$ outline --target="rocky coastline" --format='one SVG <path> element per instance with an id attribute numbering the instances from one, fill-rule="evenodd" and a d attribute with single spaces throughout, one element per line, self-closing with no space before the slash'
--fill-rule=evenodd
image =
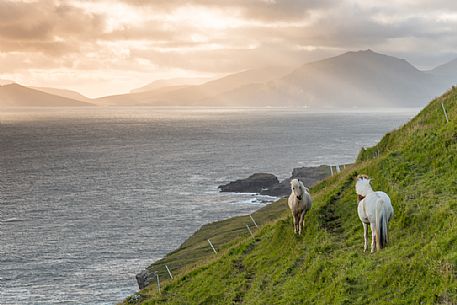
<path id="1" fill-rule="evenodd" d="M 290 192 L 290 181 L 296 178 L 300 179 L 304 184 L 305 186 L 309 187 L 332 174 L 333 170 L 338 171 L 335 167 L 331 167 L 327 165 L 322 165 L 315 167 L 304 167 L 294 168 L 290 177 L 280 181 L 275 175 L 268 173 L 256 173 L 246 178 L 233 181 L 218 187 L 221 192 L 253 193 L 277 197 L 287 196 Z"/>
<path id="2" fill-rule="evenodd" d="M 295 178 L 301 179 L 306 187 L 310 187 L 319 181 L 324 179 L 333 173 L 339 171 L 338 167 L 326 165 L 321 165 L 314 167 L 301 167 L 293 169 L 290 177 L 279 181 L 278 177 L 270 173 L 256 173 L 246 178 L 232 181 L 218 187 L 221 192 L 250 193 L 254 193 L 276 197 L 281 197 L 288 196 L 290 192 L 290 181 Z M 135 276 L 140 290 L 142 289 L 152 282 L 156 280 L 156 273 L 149 268 L 146 268 Z M 210 224 L 205 226 L 193 234 L 197 236 L 202 229 L 215 224 Z M 166 258 L 159 261 L 166 261 Z"/>

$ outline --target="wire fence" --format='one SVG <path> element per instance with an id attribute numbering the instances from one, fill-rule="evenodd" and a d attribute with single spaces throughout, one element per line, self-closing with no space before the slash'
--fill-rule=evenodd
<path id="1" fill-rule="evenodd" d="M 244 224 L 237 228 L 233 228 L 223 231 L 219 231 L 219 234 L 232 234 L 236 236 L 241 236 L 245 233 L 252 238 L 255 238 L 255 233 L 254 229 L 258 229 L 261 227 L 252 214 L 248 214 L 250 222 Z M 187 263 L 178 264 L 174 263 L 174 264 L 167 263 L 157 267 L 164 268 L 163 272 L 154 271 L 152 278 L 155 276 L 157 287 L 158 292 L 160 293 L 160 278 L 159 273 L 162 277 L 167 275 L 167 279 L 173 279 L 174 277 L 173 273 L 176 273 L 180 271 L 188 265 Z M 214 255 L 218 255 L 220 251 L 219 245 L 210 238 L 206 238 L 207 246 L 202 246 L 195 249 L 197 253 L 193 257 L 193 262 L 196 258 L 200 259 L 201 258 L 208 257 L 208 251 L 212 252 Z M 344 170 L 350 164 L 338 164 L 336 165 L 329 165 L 330 172 L 332 176 L 337 174 Z"/>
<path id="2" fill-rule="evenodd" d="M 256 238 L 254 234 L 253 229 L 258 229 L 259 225 L 252 215 L 253 214 L 249 214 L 249 217 L 252 223 L 246 223 L 244 227 L 233 229 L 226 232 L 237 233 L 237 235 L 243 232 L 249 233 L 252 238 Z M 175 271 L 177 272 L 188 265 L 184 263 L 182 264 L 175 264 L 172 266 L 168 264 L 164 264 L 163 266 L 165 269 L 169 279 L 174 279 L 173 272 Z M 160 273 L 165 274 L 157 270 L 153 272 L 151 277 L 155 279 L 156 284 L 158 293 L 161 293 L 161 282 Z M 217 245 L 212 242 L 211 239 L 207 239 L 208 246 L 215 256 L 219 253 Z M 206 255 L 202 255 L 202 257 L 206 257 Z M 224 233 L 223 231 L 219 233 Z"/>

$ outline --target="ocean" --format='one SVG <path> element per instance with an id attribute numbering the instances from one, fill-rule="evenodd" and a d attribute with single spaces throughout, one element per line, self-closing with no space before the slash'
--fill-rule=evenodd
<path id="1" fill-rule="evenodd" d="M 296 110 L 284 109 L 96 108 L 64 109 L 55 108 L 45 111 L 36 109 L 0 111 L 0 304 L 114 304 L 137 290 L 135 274 L 177 247 L 203 224 L 233 216 L 250 213 L 274 199 L 250 194 L 218 193 L 218 185 L 259 172 L 273 173 L 281 179 L 289 176 L 294 167 L 328 164 L 335 165 L 353 162 L 361 147 L 373 145 L 387 132 L 402 125 L 418 111 L 413 110 L 391 113 L 311 113 L 305 109 Z"/>

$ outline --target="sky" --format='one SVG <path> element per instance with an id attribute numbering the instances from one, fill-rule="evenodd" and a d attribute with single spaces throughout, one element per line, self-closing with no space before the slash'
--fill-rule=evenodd
<path id="1" fill-rule="evenodd" d="M 0 79 L 12 80 L 24 85 L 73 89 L 89 97 L 96 97 L 122 93 L 159 79 L 196 77 L 210 79 L 248 69 L 269 66 L 284 66 L 297 67 L 304 63 L 360 49 L 368 49 L 405 59 L 420 69 L 429 69 L 457 57 L 457 0 L 394 0 L 388 1 L 350 0 L 150 0 L 54 1 L 50 0 L 32 1 L 18 1 L 0 0 Z"/>

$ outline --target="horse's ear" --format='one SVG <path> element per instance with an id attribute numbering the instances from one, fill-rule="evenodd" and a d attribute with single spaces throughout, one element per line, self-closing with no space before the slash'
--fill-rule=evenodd
<path id="1" fill-rule="evenodd" d="M 369 175 L 363 174 L 359 174 L 356 178 L 356 180 L 364 180 L 362 179 L 372 180 L 367 176 Z"/>

